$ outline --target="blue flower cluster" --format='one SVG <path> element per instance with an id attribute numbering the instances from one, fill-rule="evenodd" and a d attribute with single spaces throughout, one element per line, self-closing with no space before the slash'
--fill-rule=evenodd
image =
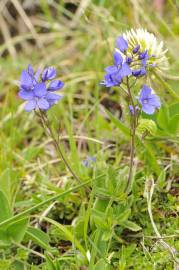
<path id="1" fill-rule="evenodd" d="M 116 48 L 117 48 L 114 52 L 113 57 L 114 55 L 114 65 L 110 66 L 105 69 L 106 74 L 102 83 L 104 85 L 107 87 L 118 86 L 120 85 L 125 77 L 131 75 L 137 78 L 146 75 L 147 69 L 147 60 L 151 57 L 155 57 L 153 56 L 149 57 L 148 50 L 141 51 L 140 49 L 140 45 L 136 44 L 132 51 L 128 51 L 128 43 L 124 38 L 123 36 L 119 36 L 116 41 Z"/>
<path id="2" fill-rule="evenodd" d="M 18 94 L 21 99 L 26 100 L 28 101 L 25 106 L 25 110 L 28 111 L 39 109 L 42 110 L 47 110 L 55 104 L 59 101 L 62 97 L 54 93 L 54 91 L 60 90 L 64 85 L 63 81 L 53 79 L 56 77 L 56 69 L 53 67 L 48 67 L 44 69 L 42 73 L 38 69 L 36 73 L 35 73 L 31 65 L 29 65 L 27 70 L 23 70 L 21 74 L 20 85 L 20 90 Z"/>
<path id="3" fill-rule="evenodd" d="M 107 87 L 120 86 L 120 85 L 125 77 L 133 76 L 133 77 L 137 78 L 147 75 L 147 66 L 153 66 L 149 60 L 155 56 L 149 56 L 148 50 L 140 51 L 140 45 L 138 44 L 132 49 L 128 50 L 128 44 L 127 40 L 125 40 L 123 36 L 119 36 L 116 41 L 116 45 L 117 49 L 113 52 L 114 65 L 108 66 L 105 70 L 106 73 L 104 79 L 101 84 L 105 85 Z M 154 114 L 155 110 L 160 108 L 161 104 L 160 105 L 160 100 L 158 96 L 152 93 L 152 89 L 144 84 L 141 90 L 139 98 L 138 96 L 138 105 L 135 104 L 135 108 L 131 105 L 129 105 L 129 109 L 132 115 L 140 110 L 139 104 L 143 111 L 148 114 Z"/>

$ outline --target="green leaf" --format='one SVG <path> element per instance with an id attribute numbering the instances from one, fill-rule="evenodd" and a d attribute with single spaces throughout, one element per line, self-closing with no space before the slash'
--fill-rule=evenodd
<path id="1" fill-rule="evenodd" d="M 107 110 L 105 110 L 109 117 L 112 122 L 115 126 L 116 127 L 121 131 L 128 137 L 130 137 L 130 129 L 124 125 L 121 121 L 112 115 L 112 113 Z"/>
<path id="2" fill-rule="evenodd" d="M 176 115 L 179 115 L 179 103 L 175 103 L 169 106 L 170 117 L 171 116 L 172 117 Z"/>
<path id="3" fill-rule="evenodd" d="M 49 270 L 56 270 L 56 269 L 55 265 L 50 257 L 46 254 L 45 256 L 46 260 L 47 268 Z"/>
<path id="4" fill-rule="evenodd" d="M 142 228 L 138 225 L 133 222 L 128 220 L 128 221 L 123 222 L 122 225 L 123 226 L 126 228 L 130 229 L 130 230 L 135 232 L 136 231 L 142 230 Z"/>
<path id="5" fill-rule="evenodd" d="M 62 232 L 63 232 L 67 239 L 73 243 L 76 247 L 77 248 L 79 249 L 82 254 L 86 257 L 86 252 L 85 250 L 81 244 L 75 237 L 72 233 L 67 227 L 68 226 L 65 226 L 49 218 L 45 217 L 43 217 L 43 219 L 52 224 Z"/>
<path id="6" fill-rule="evenodd" d="M 95 263 L 94 270 L 99 270 L 104 269 L 102 270 L 107 270 L 108 265 L 107 264 L 104 259 L 100 259 L 96 264 Z"/>
<path id="7" fill-rule="evenodd" d="M 128 209 L 123 210 L 125 211 L 119 212 L 120 206 L 118 207 L 116 207 L 115 212 L 115 218 L 118 223 L 119 224 L 120 224 L 126 221 L 128 218 L 131 212 L 131 209 L 130 208 Z"/>
<path id="8" fill-rule="evenodd" d="M 8 200 L 6 196 L 2 190 L 0 190 L 0 222 L 1 222 L 11 217 L 12 215 Z"/>
<path id="9" fill-rule="evenodd" d="M 164 169 L 162 172 L 161 170 L 160 176 L 159 174 L 158 178 L 156 182 L 156 186 L 160 189 L 159 190 L 165 187 L 166 183 L 166 172 Z"/>
<path id="10" fill-rule="evenodd" d="M 11 242 L 9 238 L 9 236 L 5 228 L 4 230 L 2 229 L 0 229 L 0 245 L 4 246 L 5 245 L 10 245 L 11 243 Z"/>
<path id="11" fill-rule="evenodd" d="M 169 128 L 171 135 L 173 135 L 177 134 L 177 133 L 179 129 L 179 115 L 176 115 L 172 117 L 169 122 Z"/>
<path id="12" fill-rule="evenodd" d="M 47 249 L 48 250 L 50 249 L 49 244 L 50 239 L 48 235 L 49 234 L 47 234 L 41 230 L 37 228 L 32 227 L 28 227 L 27 232 L 26 230 L 26 235 L 32 240 L 36 243 L 43 248 Z"/>
<path id="13" fill-rule="evenodd" d="M 159 113 L 157 115 L 157 122 L 160 128 L 162 128 L 162 129 L 167 131 L 168 130 L 169 118 L 169 112 L 167 106 L 164 107 L 163 105 L 160 109 Z"/>
<path id="14" fill-rule="evenodd" d="M 7 233 L 12 241 L 18 243 L 20 243 L 23 239 L 26 232 L 26 231 L 28 224 L 28 218 L 24 218 L 22 219 L 17 221 L 11 224 L 7 227 Z"/>

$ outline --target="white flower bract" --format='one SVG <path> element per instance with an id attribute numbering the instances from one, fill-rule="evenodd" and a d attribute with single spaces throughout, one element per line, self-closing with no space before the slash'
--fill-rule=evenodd
<path id="1" fill-rule="evenodd" d="M 156 67 L 160 70 L 164 70 L 168 69 L 168 60 L 166 56 L 167 49 L 164 49 L 164 45 L 163 40 L 159 42 L 154 34 L 149 32 L 145 29 L 141 28 L 137 29 L 132 29 L 128 31 L 123 34 L 124 39 L 128 42 L 128 50 L 131 51 L 138 45 L 140 45 L 140 51 L 143 51 L 148 50 L 148 54 L 152 57 L 151 63 L 156 64 Z"/>

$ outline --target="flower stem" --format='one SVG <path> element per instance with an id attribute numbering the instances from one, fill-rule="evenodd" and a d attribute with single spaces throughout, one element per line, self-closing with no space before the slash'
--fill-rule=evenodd
<path id="1" fill-rule="evenodd" d="M 46 114 L 41 111 L 40 110 L 40 115 L 38 115 L 40 118 L 44 128 L 45 130 L 45 127 L 48 132 L 50 136 L 51 137 L 55 147 L 64 163 L 72 175 L 77 181 L 79 183 L 83 182 L 80 179 L 73 170 L 65 157 L 57 140 L 55 137 L 54 133 L 52 129 L 48 118 Z"/>
<path id="2" fill-rule="evenodd" d="M 133 115 L 131 112 L 131 134 L 130 151 L 130 156 L 129 173 L 126 188 L 125 192 L 126 191 L 128 193 L 131 186 L 131 184 L 133 176 L 133 167 L 134 163 L 135 147 L 135 136 L 137 120 L 136 115 L 136 110 L 135 106 L 131 92 L 129 82 L 128 76 L 127 78 L 127 84 L 126 84 L 129 97 L 131 103 L 134 111 Z"/>

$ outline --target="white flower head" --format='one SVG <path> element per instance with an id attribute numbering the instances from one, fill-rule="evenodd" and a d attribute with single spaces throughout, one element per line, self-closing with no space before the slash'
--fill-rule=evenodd
<path id="1" fill-rule="evenodd" d="M 135 47 L 139 45 L 140 46 L 140 50 L 141 52 L 147 50 L 149 55 L 150 64 L 154 65 L 159 70 L 164 70 L 168 69 L 168 60 L 166 56 L 166 53 L 168 50 L 164 48 L 164 44 L 162 40 L 159 42 L 154 34 L 149 32 L 145 29 L 141 28 L 137 29 L 132 29 L 128 31 L 123 34 L 123 38 L 128 42 L 128 51 L 132 51 Z"/>

